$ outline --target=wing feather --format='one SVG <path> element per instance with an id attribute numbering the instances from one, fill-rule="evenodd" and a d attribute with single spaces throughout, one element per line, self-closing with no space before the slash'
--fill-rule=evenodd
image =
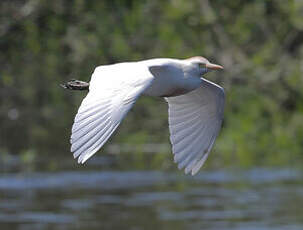
<path id="1" fill-rule="evenodd" d="M 83 100 L 74 121 L 71 137 L 71 152 L 73 152 L 74 158 L 78 158 L 78 163 L 83 163 L 88 159 L 102 147 L 114 132 L 140 95 L 151 83 L 153 79 L 153 75 L 149 72 L 148 68 L 138 63 L 123 63 L 113 65 L 98 67 L 94 72 L 91 79 L 89 93 Z"/>
<path id="2" fill-rule="evenodd" d="M 223 118 L 224 102 L 225 98 L 223 89 L 219 86 L 207 80 L 202 78 L 202 83 L 201 87 L 187 94 L 179 96 L 165 98 L 169 106 L 169 121 L 170 139 L 172 146 L 174 157 L 174 161 L 178 164 L 178 168 L 181 169 L 185 167 L 185 173 L 191 172 L 192 176 L 197 173 L 204 163 L 211 149 L 220 130 Z"/>
<path id="3" fill-rule="evenodd" d="M 200 133 L 204 131 L 205 130 L 205 126 L 202 126 L 198 128 L 194 134 L 195 135 L 188 135 L 191 137 L 183 141 L 185 142 L 179 142 L 182 144 L 188 148 L 179 149 L 177 148 L 173 148 L 173 151 L 176 152 L 174 159 L 176 163 L 180 163 L 180 162 L 184 161 L 185 158 L 188 158 L 188 152 L 194 152 L 194 148 L 196 148 L 197 150 L 198 147 L 203 148 L 203 144 L 201 147 L 201 137 Z M 186 145 L 185 145 L 182 143 L 186 143 Z M 182 167 L 183 168 L 185 165 Z"/>

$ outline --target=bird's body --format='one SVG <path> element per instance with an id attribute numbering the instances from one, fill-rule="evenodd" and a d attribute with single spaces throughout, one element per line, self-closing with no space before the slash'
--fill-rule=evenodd
<path id="1" fill-rule="evenodd" d="M 174 159 L 179 165 L 179 169 L 185 167 L 185 173 L 191 172 L 193 176 L 200 168 L 206 159 L 212 147 L 220 129 L 223 117 L 224 99 L 224 92 L 222 88 L 200 77 L 211 69 L 223 69 L 218 65 L 212 64 L 204 58 L 200 57 L 193 58 L 184 60 L 163 58 L 161 59 L 152 59 L 143 61 L 122 63 L 97 67 L 92 76 L 89 86 L 89 93 L 83 101 L 76 116 L 72 130 L 71 143 L 72 145 L 71 150 L 78 159 L 78 163 L 83 163 L 97 151 L 102 147 L 121 122 L 127 113 L 141 94 L 151 96 L 164 97 L 168 103 L 169 107 L 169 126 L 171 135 L 170 139 L 173 147 Z"/>
<path id="2" fill-rule="evenodd" d="M 150 70 L 154 77 L 154 79 L 150 86 L 143 92 L 144 95 L 153 96 L 165 97 L 176 96 L 180 95 L 185 94 L 197 88 L 201 85 L 202 81 L 199 77 L 196 77 L 197 74 L 191 74 L 190 71 L 186 72 L 187 63 L 186 61 L 171 59 L 151 59 L 151 60 L 139 62 L 139 64 L 146 65 Z"/>

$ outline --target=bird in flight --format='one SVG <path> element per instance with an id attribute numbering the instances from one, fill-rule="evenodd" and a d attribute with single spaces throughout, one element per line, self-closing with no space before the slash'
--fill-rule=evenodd
<path id="1" fill-rule="evenodd" d="M 103 146 L 113 133 L 141 94 L 151 96 L 164 97 L 168 104 L 168 121 L 173 155 L 179 169 L 185 168 L 185 173 L 195 175 L 203 165 L 208 156 L 222 125 L 225 98 L 223 88 L 201 77 L 211 70 L 223 70 L 222 66 L 210 63 L 206 58 L 198 56 L 186 59 L 157 58 L 135 62 L 129 62 L 99 66 L 93 72 L 90 83 L 74 80 L 62 85 L 65 88 L 79 90 L 90 90 L 82 102 L 75 117 L 70 142 L 74 158 L 78 158 L 78 163 L 84 163 Z"/>

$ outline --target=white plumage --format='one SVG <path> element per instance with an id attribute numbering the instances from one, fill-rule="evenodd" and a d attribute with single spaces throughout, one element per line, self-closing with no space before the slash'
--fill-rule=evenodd
<path id="1" fill-rule="evenodd" d="M 90 81 L 89 92 L 82 102 L 74 121 L 71 138 L 71 150 L 75 158 L 78 158 L 78 163 L 83 163 L 101 148 L 116 129 L 141 94 L 164 97 L 168 103 L 169 109 L 169 122 L 170 138 L 174 155 L 174 159 L 180 169 L 185 167 L 185 173 L 196 174 L 205 161 L 213 145 L 221 127 L 224 107 L 224 92 L 221 87 L 201 77 L 205 73 L 213 69 L 223 69 L 223 67 L 211 63 L 203 57 L 194 57 L 186 60 L 170 59 L 154 59 L 138 62 L 123 63 L 97 67 L 94 72 Z"/>
<path id="2" fill-rule="evenodd" d="M 172 144 L 174 156 L 174 160 L 178 165 L 179 169 L 185 167 L 185 173 L 191 172 L 192 175 L 196 174 L 203 164 L 207 157 L 213 145 L 221 127 L 223 117 L 224 99 L 224 92 L 222 88 L 215 84 L 204 79 L 203 79 L 202 86 L 184 95 L 166 98 L 169 106 L 169 120 L 170 140 Z"/>

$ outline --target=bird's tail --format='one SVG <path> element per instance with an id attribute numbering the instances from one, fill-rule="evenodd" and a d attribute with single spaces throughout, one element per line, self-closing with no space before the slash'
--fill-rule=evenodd
<path id="1" fill-rule="evenodd" d="M 65 83 L 59 85 L 62 87 L 66 89 L 75 90 L 89 90 L 89 83 L 86 82 L 73 79 Z"/>

